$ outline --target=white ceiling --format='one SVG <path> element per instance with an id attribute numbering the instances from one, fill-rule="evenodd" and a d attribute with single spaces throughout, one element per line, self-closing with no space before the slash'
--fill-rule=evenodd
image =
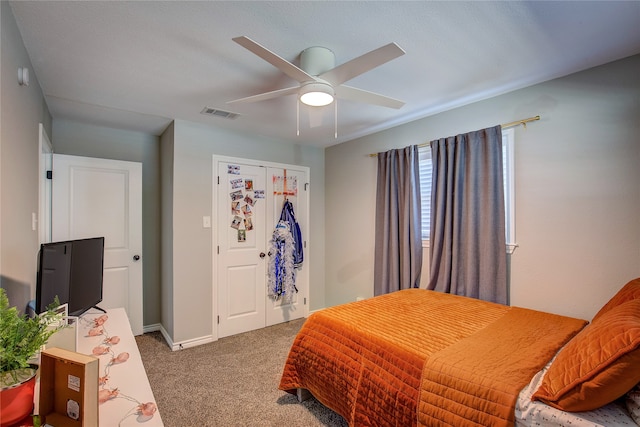
<path id="1" fill-rule="evenodd" d="M 11 6 L 53 119 L 67 119 L 159 135 L 174 118 L 304 144 L 325 147 L 455 107 L 640 53 L 640 2 L 546 2 L 260 1 L 130 1 L 11 1 Z M 300 135 L 296 137 L 296 95 L 256 103 L 228 105 L 228 101 L 297 84 L 278 70 L 230 39 L 244 34 L 284 58 L 296 63 L 303 48 L 324 45 L 336 54 L 336 66 L 393 41 L 403 48 L 406 54 L 349 81 L 348 85 L 406 101 L 406 105 L 398 110 L 339 100 L 337 115 L 338 138 L 334 140 L 334 107 L 300 107 Z M 205 106 L 240 114 L 234 121 L 200 114 Z"/>

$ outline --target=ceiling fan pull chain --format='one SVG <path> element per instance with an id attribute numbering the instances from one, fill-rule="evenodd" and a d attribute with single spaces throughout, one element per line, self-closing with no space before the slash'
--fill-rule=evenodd
<path id="1" fill-rule="evenodd" d="M 337 131 L 337 99 L 333 101 L 335 105 L 334 108 L 334 139 L 337 139 L 338 134 Z"/>
<path id="2" fill-rule="evenodd" d="M 300 133 L 299 126 L 299 106 L 300 102 L 298 98 L 297 100 L 296 107 L 296 125 L 297 135 L 298 137 Z"/>

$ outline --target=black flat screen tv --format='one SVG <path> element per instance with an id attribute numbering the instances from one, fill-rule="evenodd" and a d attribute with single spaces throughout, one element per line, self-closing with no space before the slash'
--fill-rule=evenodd
<path id="1" fill-rule="evenodd" d="M 68 314 L 74 316 L 79 316 L 102 301 L 103 285 L 104 250 L 104 237 L 91 238 L 41 244 L 38 259 L 38 266 L 35 310 L 37 314 L 44 312 L 57 296 L 61 304 L 68 304 Z"/>

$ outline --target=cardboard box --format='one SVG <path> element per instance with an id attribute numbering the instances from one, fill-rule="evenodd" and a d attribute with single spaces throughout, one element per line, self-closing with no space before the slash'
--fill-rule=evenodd
<path id="1" fill-rule="evenodd" d="M 41 353 L 40 375 L 39 411 L 43 424 L 47 424 L 53 427 L 93 427 L 98 426 L 98 390 L 99 360 L 95 357 L 74 352 L 59 348 L 48 348 Z"/>

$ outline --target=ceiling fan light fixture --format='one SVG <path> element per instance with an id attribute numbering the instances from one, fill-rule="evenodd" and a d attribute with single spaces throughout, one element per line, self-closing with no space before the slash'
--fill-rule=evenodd
<path id="1" fill-rule="evenodd" d="M 312 82 L 314 83 L 309 83 L 301 87 L 299 91 L 299 98 L 302 103 L 311 106 L 325 106 L 331 104 L 334 100 L 334 91 L 331 85 L 319 82 Z"/>

